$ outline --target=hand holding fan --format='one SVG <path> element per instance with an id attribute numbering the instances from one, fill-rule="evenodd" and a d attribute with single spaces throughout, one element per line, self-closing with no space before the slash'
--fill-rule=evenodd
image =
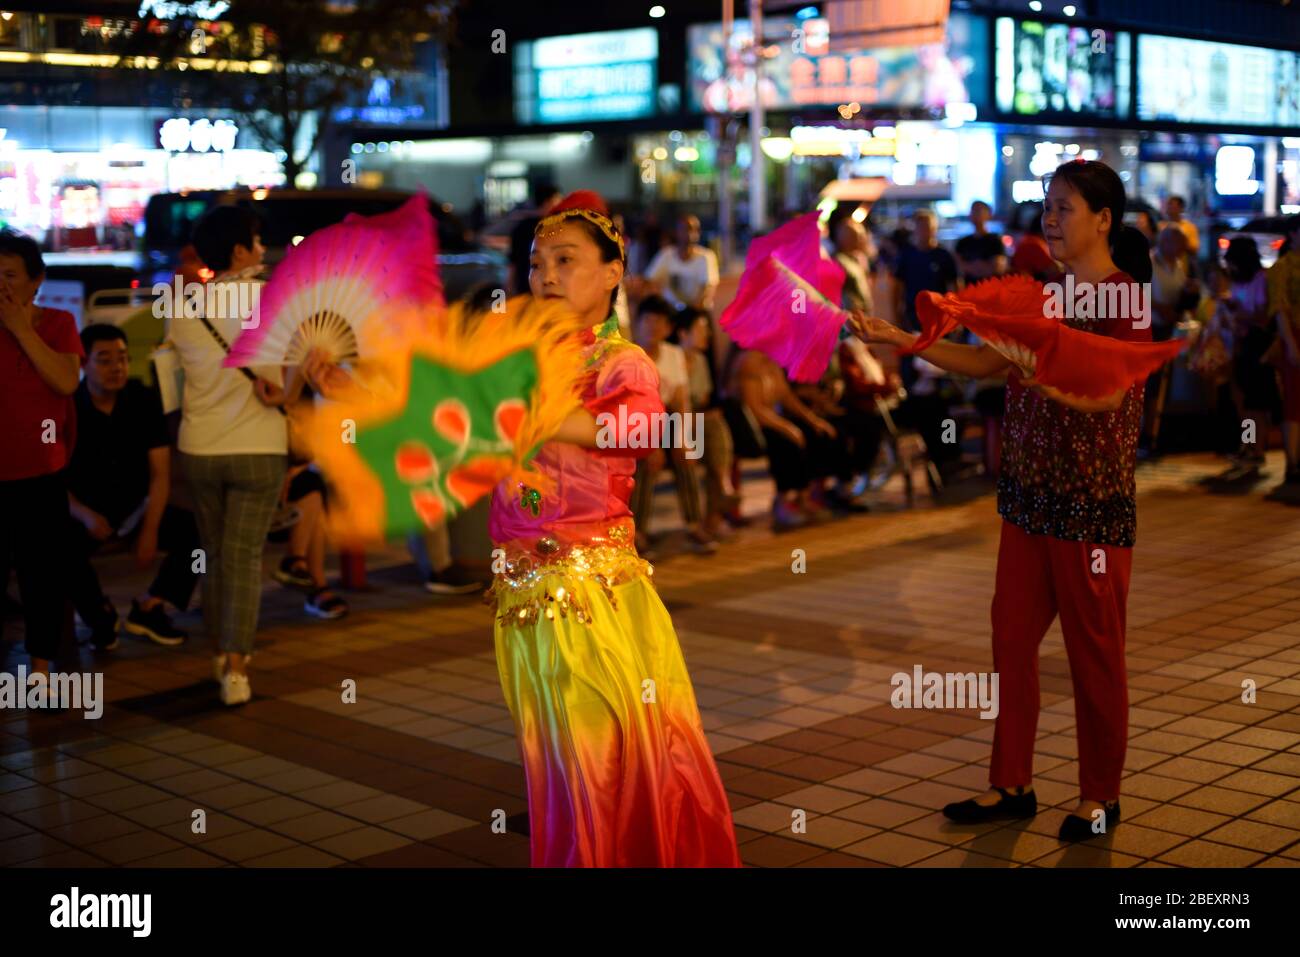
<path id="1" fill-rule="evenodd" d="M 904 352 L 919 353 L 960 325 L 965 327 L 1038 382 L 1066 394 L 1092 399 L 1106 398 L 1130 387 L 1178 354 L 1186 344 L 1182 339 L 1159 342 L 1123 340 L 1074 328 L 1048 315 L 1048 293 L 1037 280 L 1018 275 L 986 280 L 955 294 L 920 293 L 916 299 L 917 315 L 922 328 L 921 336 Z"/>
<path id="2" fill-rule="evenodd" d="M 384 350 L 412 334 L 399 324 L 413 313 L 411 307 L 426 307 L 441 303 L 441 286 L 436 267 L 437 244 L 427 199 L 422 195 L 412 198 L 397 210 L 370 218 L 351 214 L 343 221 L 315 232 L 289 251 L 263 289 L 251 320 L 256 323 L 238 337 L 225 361 L 225 366 L 298 365 L 313 347 L 339 363 Z"/>
<path id="3" fill-rule="evenodd" d="M 839 307 L 844 279 L 843 268 L 822 254 L 817 211 L 802 215 L 751 244 L 736 299 L 721 313 L 720 325 L 740 346 L 761 351 L 784 367 L 794 381 L 811 382 L 820 378 L 828 365 L 848 313 Z"/>

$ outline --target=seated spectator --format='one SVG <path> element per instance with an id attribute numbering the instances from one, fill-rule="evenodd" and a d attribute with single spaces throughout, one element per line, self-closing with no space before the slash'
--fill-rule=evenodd
<path id="1" fill-rule="evenodd" d="M 951 376 L 945 371 L 917 355 L 913 360 L 914 380 L 907 390 L 907 395 L 894 414 L 895 421 L 900 425 L 914 430 L 921 435 L 926 447 L 927 456 L 945 481 L 958 479 L 966 473 L 966 467 L 962 460 L 961 434 L 948 425 L 957 425 L 950 415 L 952 405 L 960 396 Z M 952 338 L 961 338 L 964 334 L 959 330 Z"/>
<path id="2" fill-rule="evenodd" d="M 271 575 L 281 584 L 306 593 L 304 611 L 311 616 L 328 620 L 341 618 L 349 612 L 348 602 L 329 587 L 325 572 L 326 522 L 326 485 L 320 473 L 308 462 L 297 462 L 289 466 L 283 494 L 283 502 L 297 512 L 297 519 L 283 534 L 288 540 L 287 552 Z M 277 532 L 271 532 L 272 541 L 278 537 Z"/>
<path id="3" fill-rule="evenodd" d="M 180 645 L 188 636 L 170 620 L 164 604 L 186 611 L 198 580 L 194 567 L 199 538 L 193 512 L 168 505 L 171 486 L 170 437 L 157 392 L 128 377 L 129 357 L 126 332 L 110 324 L 91 324 L 80 333 L 85 355 L 85 377 L 75 393 L 79 437 L 67 472 L 69 505 L 72 518 L 70 578 L 74 608 L 91 631 L 91 642 L 97 651 L 117 648 L 118 612 L 103 592 L 90 556 L 113 541 L 130 541 L 138 569 L 150 568 L 161 549 L 166 554 L 150 587 L 132 600 L 124 630 L 164 646 Z"/>
<path id="4" fill-rule="evenodd" d="M 765 443 L 770 472 L 778 490 L 771 510 L 774 528 L 779 531 L 803 526 L 811 519 L 822 519 L 827 513 L 813 498 L 814 488 L 835 473 L 837 464 L 836 429 L 796 396 L 780 366 L 762 353 L 751 350 L 740 355 L 734 365 L 731 392 L 741 400 L 747 413 L 758 423 Z"/>
<path id="5" fill-rule="evenodd" d="M 31 660 L 31 681 L 48 684 L 50 663 L 71 628 L 71 610 L 64 571 L 68 502 L 64 472 L 74 444 L 75 414 L 71 397 L 77 388 L 82 348 L 73 316 L 66 312 L 38 306 L 33 303 L 46 271 L 36 240 L 8 228 L 0 232 L 0 397 L 0 561 L 6 559 L 16 573 L 25 624 L 25 645 Z"/>
<path id="6" fill-rule="evenodd" d="M 839 513 L 868 511 L 867 505 L 857 500 L 854 488 L 857 476 L 866 476 L 878 450 L 880 434 L 874 432 L 873 416 L 861 416 L 856 408 L 851 410 L 842 403 L 846 390 L 846 382 L 840 366 L 838 349 L 832 356 L 825 373 L 816 383 L 801 383 L 790 385 L 794 394 L 817 415 L 832 425 L 836 434 L 827 447 L 829 476 L 835 479 L 834 487 L 828 489 L 825 482 L 815 478 L 810 489 L 810 500 L 814 509 Z"/>
<path id="7" fill-rule="evenodd" d="M 666 465 L 671 465 L 676 481 L 678 498 L 689 541 L 693 549 L 702 553 L 711 553 L 717 550 L 716 540 L 703 528 L 697 479 L 691 460 L 687 458 L 683 435 L 664 435 L 668 449 L 658 448 L 638 462 L 635 487 L 631 501 L 639 540 L 638 549 L 643 554 L 649 550 L 649 530 L 651 522 L 654 480 Z M 685 354 L 681 348 L 668 340 L 672 334 L 674 309 L 660 296 L 649 296 L 640 303 L 635 329 L 637 342 L 656 365 L 659 373 L 661 397 L 666 413 L 679 413 L 683 421 L 692 414 L 688 368 Z"/>
<path id="8" fill-rule="evenodd" d="M 734 452 L 731 434 L 719 405 L 711 362 L 712 320 L 707 312 L 689 307 L 679 312 L 676 321 L 676 342 L 683 349 L 687 362 L 690 404 L 694 410 L 703 413 L 702 458 L 706 474 L 706 512 L 703 522 L 705 531 L 715 538 L 728 536 L 731 532 L 724 517 L 740 504 L 731 476 Z"/>

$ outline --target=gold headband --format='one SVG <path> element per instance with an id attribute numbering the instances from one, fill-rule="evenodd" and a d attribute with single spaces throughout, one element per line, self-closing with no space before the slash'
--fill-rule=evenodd
<path id="1" fill-rule="evenodd" d="M 609 240 L 617 245 L 621 258 L 625 260 L 626 256 L 623 238 L 609 217 L 593 210 L 582 208 L 573 208 L 549 215 L 540 220 L 535 230 L 535 235 L 542 236 L 545 231 L 557 228 L 570 218 L 581 217 L 596 225 Z"/>

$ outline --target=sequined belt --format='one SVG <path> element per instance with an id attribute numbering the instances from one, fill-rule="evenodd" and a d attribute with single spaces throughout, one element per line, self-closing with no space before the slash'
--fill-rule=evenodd
<path id="1" fill-rule="evenodd" d="M 630 520 L 601 527 L 598 533 L 569 542 L 548 535 L 533 539 L 518 539 L 498 545 L 494 555 L 493 568 L 496 573 L 491 589 L 484 596 L 486 603 L 496 602 L 499 622 L 524 626 L 542 619 L 566 618 L 572 613 L 579 623 L 592 623 L 592 611 L 575 587 L 589 580 L 599 585 L 613 608 L 618 608 L 613 587 L 653 573 L 653 567 L 637 555 L 632 541 L 634 529 Z"/>

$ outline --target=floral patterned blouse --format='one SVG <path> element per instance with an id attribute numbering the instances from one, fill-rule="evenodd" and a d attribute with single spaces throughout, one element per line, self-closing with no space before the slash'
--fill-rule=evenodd
<path id="1" fill-rule="evenodd" d="M 1013 368 L 1008 378 L 1003 429 L 1002 471 L 998 483 L 998 512 L 1004 519 L 1032 534 L 1048 535 L 1059 539 L 1131 548 L 1136 537 L 1136 451 L 1143 414 L 1144 382 L 1134 383 L 1116 411 L 1088 413 L 1075 410 L 1022 385 L 1018 371 Z M 1132 341 L 1151 341 L 1151 328 L 1139 329 L 1127 318 L 1077 319 L 1061 319 L 1075 329 Z M 1105 279 L 1104 283 L 1131 283 L 1135 280 L 1119 271 Z"/>

